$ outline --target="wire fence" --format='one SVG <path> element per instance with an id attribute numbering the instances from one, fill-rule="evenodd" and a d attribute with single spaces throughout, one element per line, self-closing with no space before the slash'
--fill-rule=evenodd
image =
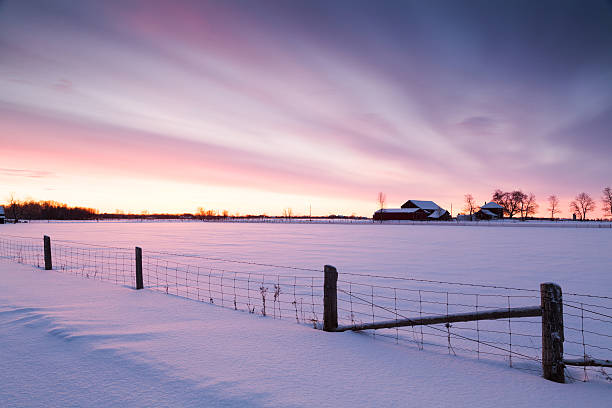
<path id="1" fill-rule="evenodd" d="M 145 289 L 278 319 L 286 319 L 320 328 L 323 322 L 324 269 L 295 267 L 178 253 L 144 250 L 142 258 L 143 281 Z M 397 277 L 340 271 L 337 287 L 337 307 L 339 324 L 349 325 L 465 313 L 539 306 L 541 301 L 539 289 L 534 289 Z M 538 317 L 514 318 L 391 328 L 365 331 L 374 339 L 408 345 L 418 349 L 502 362 L 516 368 L 540 374 L 542 370 L 542 320 Z M 565 292 L 563 296 L 564 335 L 564 356 L 581 359 L 612 357 L 612 297 Z M 78 243 L 71 241 L 54 240 L 51 249 L 54 270 L 131 287 L 135 286 L 136 270 L 133 249 Z M 44 267 L 43 240 L 18 237 L 0 237 L 0 258 L 38 267 Z M 608 368 L 586 367 L 566 367 L 566 377 L 576 381 L 599 380 L 612 382 Z"/>
<path id="2" fill-rule="evenodd" d="M 394 277 L 344 272 L 338 280 L 338 314 L 339 324 L 349 325 L 406 319 L 413 319 L 473 312 L 482 313 L 493 310 L 521 308 L 540 305 L 540 290 L 534 289 Z M 515 368 L 541 373 L 542 355 L 542 322 L 540 317 L 515 318 L 380 329 L 371 331 L 374 337 L 380 336 L 397 343 L 408 343 L 420 349 L 442 350 L 454 355 L 470 355 L 478 359 L 503 361 Z M 564 295 L 564 355 L 569 358 L 588 359 L 603 356 L 612 356 L 612 297 L 567 293 Z M 604 367 L 566 367 L 566 375 L 570 380 L 585 381 L 592 379 L 612 380 Z"/>
<path id="3" fill-rule="evenodd" d="M 145 252 L 143 256 L 143 283 L 146 288 L 174 295 L 244 311 L 280 319 L 289 319 L 319 327 L 323 316 L 323 276 L 322 271 L 316 275 L 309 276 L 279 273 L 279 269 L 284 270 L 289 267 L 274 266 L 213 258 L 198 257 L 156 252 Z"/>
<path id="4" fill-rule="evenodd" d="M 564 345 L 564 354 L 567 358 L 588 360 L 595 358 L 612 360 L 612 298 L 601 296 L 567 293 L 563 298 L 564 332 L 565 336 Z M 579 381 L 587 381 L 594 378 L 603 378 L 612 383 L 612 370 L 599 367 L 585 367 L 566 367 L 566 374 L 569 378 Z"/>
<path id="5" fill-rule="evenodd" d="M 55 242 L 51 245 L 51 249 L 53 264 L 53 269 L 72 274 L 88 278 L 112 282 L 116 284 L 135 286 L 135 274 L 134 251 L 129 249 L 91 246 L 76 246 L 72 244 L 60 243 Z"/>
<path id="6" fill-rule="evenodd" d="M 0 258 L 7 259 L 18 263 L 40 267 L 44 265 L 43 252 L 43 244 L 42 240 L 36 240 L 29 238 L 13 237 L 10 239 L 0 237 Z"/>
<path id="7" fill-rule="evenodd" d="M 464 286 L 452 283 L 436 283 L 411 280 L 389 283 L 393 279 L 372 275 L 368 278 L 379 281 L 375 284 L 362 282 L 364 275 L 358 275 L 359 280 L 341 278 L 338 282 L 338 311 L 340 324 L 361 324 L 371 322 L 423 318 L 433 316 L 445 316 L 461 313 L 476 312 L 534 306 L 540 303 L 539 291 L 530 292 L 481 286 L 478 290 L 463 290 Z M 541 319 L 536 317 L 525 317 L 500 320 L 488 320 L 407 327 L 398 327 L 373 331 L 372 335 L 385 337 L 397 343 L 409 343 L 421 349 L 433 349 L 445 351 L 450 354 L 467 354 L 476 357 L 506 361 L 510 366 L 541 372 Z M 351 273 L 341 274 L 350 277 Z"/>

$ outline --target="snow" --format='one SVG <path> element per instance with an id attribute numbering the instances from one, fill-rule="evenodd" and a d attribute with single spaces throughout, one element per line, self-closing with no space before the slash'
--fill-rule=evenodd
<path id="1" fill-rule="evenodd" d="M 436 203 L 432 201 L 416 200 L 410 200 L 408 201 L 422 209 L 431 210 L 436 210 L 440 208 Z M 408 203 L 408 202 L 404 204 L 404 205 Z"/>
<path id="2" fill-rule="evenodd" d="M 419 210 L 419 208 L 391 208 L 389 209 L 378 210 L 374 213 L 383 213 L 381 212 L 390 213 L 413 213 Z"/>
<path id="3" fill-rule="evenodd" d="M 203 406 L 491 406 L 523 406 L 546 405 L 553 398 L 564 406 L 606 406 L 612 385 L 589 374 L 589 382 L 560 385 L 540 379 L 539 373 L 518 368 L 535 368 L 515 360 L 513 369 L 502 359 L 447 354 L 446 345 L 441 349 L 426 344 L 423 351 L 409 341 L 396 344 L 378 334 L 325 333 L 287 319 L 282 321 L 147 290 L 142 291 L 53 271 L 33 270 L 20 265 L 0 263 L 0 406 Z M 609 295 L 612 279 L 609 273 L 611 228 L 528 228 L 529 223 L 516 223 L 524 228 L 504 228 L 504 224 L 489 223 L 489 228 L 458 227 L 455 223 L 426 225 L 225 223 L 182 222 L 46 223 L 0 225 L 0 238 L 11 239 L 10 235 L 33 237 L 42 244 L 42 234 L 50 235 L 53 246 L 91 243 L 129 248 L 131 258 L 134 246 L 142 246 L 146 260 L 154 250 L 193 256 L 210 256 L 308 268 L 315 271 L 288 270 L 292 274 L 321 274 L 324 263 L 337 266 L 341 279 L 372 283 L 371 279 L 348 273 L 501 285 L 538 290 L 541 282 L 553 281 L 562 285 L 566 301 L 572 299 L 569 293 Z M 610 337 L 595 338 L 587 333 L 587 342 L 612 349 Z M 605 322 L 588 322 L 587 330 L 610 334 Z M 590 349 L 591 358 L 610 359 L 605 349 Z M 512 307 L 532 307 L 540 301 L 529 297 L 523 305 L 512 299 Z M 513 323 L 513 350 L 517 350 L 518 334 L 525 329 Z M 566 343 L 566 351 L 581 355 L 581 346 Z M 267 267 L 244 265 L 264 273 L 275 273 Z M 577 333 L 566 330 L 565 339 L 579 341 Z M 581 327 L 568 316 L 565 327 Z M 472 302 L 474 297 L 464 296 L 456 303 Z M 505 332 L 508 321 L 495 321 L 501 328 Z M 508 306 L 505 296 L 497 307 Z M 575 367 L 576 378 L 580 379 L 581 370 Z"/>
<path id="4" fill-rule="evenodd" d="M 439 208 L 433 212 L 427 217 L 430 218 L 437 219 L 441 217 L 447 213 L 447 211 L 443 209 Z"/>
<path id="5" fill-rule="evenodd" d="M 497 217 L 497 215 L 488 210 L 484 209 L 481 209 L 482 213 L 483 213 L 489 216 L 493 217 Z"/>
<path id="6" fill-rule="evenodd" d="M 502 206 L 497 203 L 493 202 L 489 202 L 487 203 L 480 208 L 488 208 L 499 209 L 503 208 Z"/>
<path id="7" fill-rule="evenodd" d="M 42 235 L 49 235 L 53 243 L 62 240 L 132 248 L 139 245 L 146 252 L 152 250 L 197 255 L 210 255 L 225 258 L 320 269 L 327 263 L 336 266 L 341 277 L 343 272 L 374 273 L 381 275 L 492 284 L 538 289 L 541 282 L 551 281 L 560 284 L 565 291 L 606 295 L 612 284 L 612 276 L 609 272 L 611 258 L 612 228 L 533 228 L 540 223 L 523 223 L 518 221 L 512 224 L 522 228 L 508 228 L 505 223 L 465 223 L 469 225 L 488 225 L 487 227 L 457 226 L 453 223 L 434 222 L 411 225 L 370 223 L 366 224 L 299 224 L 175 222 L 151 223 L 142 222 L 114 223 L 93 222 L 5 224 L 0 227 L 0 237 L 10 235 L 33 237 L 42 242 Z"/>
<path id="8" fill-rule="evenodd" d="M 13 407 L 32 406 L 194 406 L 262 407 L 266 406 L 319 407 L 379 406 L 496 407 L 549 406 L 552 400 L 559 407 L 606 406 L 612 394 L 610 384 L 596 382 L 557 384 L 497 362 L 479 361 L 402 346 L 354 333 L 327 333 L 290 322 L 261 317 L 146 290 L 136 291 L 130 288 L 50 271 L 34 270 L 30 267 L 0 262 L 0 405 Z"/>

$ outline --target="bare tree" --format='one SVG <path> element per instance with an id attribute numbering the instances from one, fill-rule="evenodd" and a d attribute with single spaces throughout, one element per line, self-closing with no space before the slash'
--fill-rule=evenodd
<path id="1" fill-rule="evenodd" d="M 558 209 L 559 204 L 559 200 L 557 196 L 556 195 L 552 195 L 548 197 L 548 201 L 549 205 L 548 209 L 551 213 L 551 219 L 554 220 L 556 214 L 560 212 Z"/>
<path id="2" fill-rule="evenodd" d="M 575 200 L 570 203 L 570 209 L 571 211 L 580 215 L 581 220 L 586 220 L 586 216 L 588 212 L 593 210 L 596 208 L 595 201 L 591 198 L 589 194 L 582 192 L 575 197 Z"/>
<path id="3" fill-rule="evenodd" d="M 602 203 L 603 205 L 604 214 L 607 216 L 612 216 L 612 190 L 609 186 L 603 189 Z"/>
<path id="4" fill-rule="evenodd" d="M 377 198 L 380 209 L 380 220 L 382 224 L 383 218 L 383 214 L 386 201 L 386 196 L 383 192 L 379 192 Z"/>
<path id="5" fill-rule="evenodd" d="M 21 207 L 19 201 L 15 198 L 14 193 L 10 193 L 10 195 L 8 201 L 8 207 L 7 209 L 9 214 L 12 214 L 13 221 L 14 223 L 18 223 L 18 221 L 21 215 Z"/>
<path id="6" fill-rule="evenodd" d="M 493 194 L 492 201 L 502 206 L 507 214 L 511 218 L 516 214 L 520 212 L 524 202 L 526 196 L 521 190 L 517 190 L 510 192 L 505 192 L 497 188 Z"/>
<path id="7" fill-rule="evenodd" d="M 523 199 L 521 203 L 521 214 L 524 219 L 535 214 L 538 210 L 539 206 L 536 201 L 535 195 L 532 193 L 527 194 L 523 194 Z"/>
<path id="8" fill-rule="evenodd" d="M 468 213 L 471 217 L 475 211 L 476 212 L 478 207 L 477 206 L 473 197 L 471 194 L 466 194 L 464 197 L 465 201 L 465 205 L 463 209 L 463 211 Z"/>
<path id="9" fill-rule="evenodd" d="M 291 218 L 293 215 L 292 208 L 286 208 L 284 209 L 283 210 L 283 217 L 286 218 Z"/>

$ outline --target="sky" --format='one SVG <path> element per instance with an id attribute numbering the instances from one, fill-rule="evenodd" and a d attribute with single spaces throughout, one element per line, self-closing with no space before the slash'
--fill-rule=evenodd
<path id="1" fill-rule="evenodd" d="M 544 216 L 549 194 L 559 195 L 564 216 L 569 214 L 569 201 L 583 190 L 597 199 L 599 216 L 601 190 L 612 183 L 612 1 L 272 1 L 38 1 L 0 0 L 0 202 L 13 193 L 20 199 L 54 200 L 108 211 L 195 212 L 198 207 L 235 213 L 280 215 L 285 207 L 297 214 L 352 214 L 370 216 L 376 209 L 378 191 L 386 193 L 388 208 L 398 207 L 408 199 L 432 200 L 456 214 L 463 206 L 464 194 L 471 193 L 479 203 L 489 200 L 494 189 L 534 192 Z"/>

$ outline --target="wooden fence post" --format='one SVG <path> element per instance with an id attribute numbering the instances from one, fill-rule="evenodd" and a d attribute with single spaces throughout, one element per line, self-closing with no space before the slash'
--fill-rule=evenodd
<path id="1" fill-rule="evenodd" d="M 540 286 L 541 296 L 542 318 L 542 359 L 543 375 L 545 379 L 561 383 L 565 382 L 563 355 L 564 329 L 563 324 L 562 290 L 559 285 L 552 283 L 542 283 Z"/>
<path id="2" fill-rule="evenodd" d="M 139 247 L 135 247 L 135 251 L 136 271 L 136 288 L 137 290 L 145 288 L 144 287 L 143 283 L 142 262 L 142 249 Z"/>
<path id="3" fill-rule="evenodd" d="M 335 267 L 330 265 L 324 265 L 324 295 L 323 299 L 324 303 L 323 328 L 324 331 L 334 331 L 338 326 L 337 303 L 337 285 L 338 273 Z"/>
<path id="4" fill-rule="evenodd" d="M 52 257 L 51 248 L 50 237 L 45 235 L 44 236 L 44 256 L 45 270 L 52 270 Z"/>

